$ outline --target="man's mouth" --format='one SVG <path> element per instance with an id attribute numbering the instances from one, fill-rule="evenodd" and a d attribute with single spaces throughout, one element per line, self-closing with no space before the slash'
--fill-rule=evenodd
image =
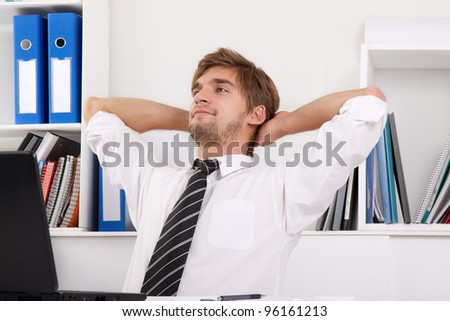
<path id="1" fill-rule="evenodd" d="M 203 108 L 198 108 L 196 109 L 195 109 L 193 113 L 193 117 L 195 117 L 197 115 L 215 115 L 215 113 L 211 110 L 210 110 Z"/>

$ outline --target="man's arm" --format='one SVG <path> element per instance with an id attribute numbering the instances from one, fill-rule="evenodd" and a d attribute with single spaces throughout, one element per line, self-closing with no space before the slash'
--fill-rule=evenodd
<path id="1" fill-rule="evenodd" d="M 265 145 L 287 135 L 318 129 L 321 125 L 330 120 L 339 113 L 340 109 L 346 101 L 357 96 L 370 95 L 376 96 L 382 100 L 386 100 L 384 94 L 376 87 L 370 87 L 366 88 L 332 93 L 317 99 L 291 112 L 278 112 L 273 119 L 262 125 L 258 133 L 258 142 Z"/>
<path id="2" fill-rule="evenodd" d="M 163 129 L 188 131 L 188 111 L 149 100 L 137 98 L 104 98 L 90 97 L 84 102 L 83 111 L 83 116 L 87 124 L 93 116 L 99 111 L 103 111 L 117 115 L 127 126 L 139 132 L 143 132 L 154 129 Z"/>

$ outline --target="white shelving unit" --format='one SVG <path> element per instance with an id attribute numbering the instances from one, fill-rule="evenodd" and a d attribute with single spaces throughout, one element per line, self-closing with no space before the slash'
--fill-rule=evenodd
<path id="1" fill-rule="evenodd" d="M 391 43 L 387 44 L 363 44 L 361 50 L 361 87 L 375 85 L 381 88 L 388 98 L 388 112 L 394 112 L 397 128 L 412 221 L 413 220 L 450 127 L 450 43 L 440 43 L 400 44 Z M 365 224 L 366 184 L 365 173 L 366 168 L 364 163 L 359 169 L 358 230 L 403 231 L 450 231 L 450 226 L 443 224 Z"/>
<path id="2" fill-rule="evenodd" d="M 59 1 L 40 1 L 0 3 L 0 71 L 0 113 L 0 150 L 4 151 L 9 150 L 16 150 L 28 131 L 43 136 L 48 130 L 77 141 L 81 143 L 82 172 L 80 177 L 81 191 L 87 186 L 89 191 L 92 192 L 94 184 L 93 177 L 94 164 L 89 149 L 88 151 L 82 138 L 83 124 L 79 123 L 61 124 L 37 124 L 15 125 L 14 104 L 14 57 L 13 34 L 13 19 L 14 15 L 28 14 L 38 14 L 45 15 L 54 12 L 74 12 L 81 15 L 83 14 L 83 4 L 82 0 L 64 0 Z M 80 201 L 79 228 L 72 229 L 70 233 L 78 233 L 95 228 L 93 207 L 95 195 L 82 191 L 80 197 Z M 57 229 L 51 229 L 52 233 Z"/>

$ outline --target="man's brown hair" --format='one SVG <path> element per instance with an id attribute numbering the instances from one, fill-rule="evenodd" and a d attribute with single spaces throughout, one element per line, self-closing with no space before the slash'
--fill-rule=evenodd
<path id="1" fill-rule="evenodd" d="M 237 85 L 243 96 L 245 97 L 249 113 L 253 107 L 260 105 L 264 105 L 266 109 L 266 117 L 265 122 L 273 118 L 279 107 L 279 95 L 276 86 L 270 77 L 260 68 L 237 52 L 226 48 L 220 48 L 216 51 L 206 55 L 203 59 L 199 61 L 197 70 L 195 72 L 192 82 L 192 88 L 199 78 L 209 69 L 213 67 L 222 67 L 231 69 L 236 73 Z"/>

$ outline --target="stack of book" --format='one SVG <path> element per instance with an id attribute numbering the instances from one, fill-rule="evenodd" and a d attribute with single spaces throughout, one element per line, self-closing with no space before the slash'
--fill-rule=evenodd
<path id="1" fill-rule="evenodd" d="M 41 173 L 41 178 L 43 197 L 46 209 L 49 227 L 74 227 L 78 226 L 80 178 L 80 143 L 58 135 L 48 131 L 43 137 L 29 132 L 19 147 L 19 150 L 26 150 L 35 152 Z M 30 143 L 35 142 L 39 141 L 39 143 Z"/>
<path id="2" fill-rule="evenodd" d="M 366 223 L 380 223 L 393 224 L 401 222 L 406 223 L 411 223 L 409 204 L 402 163 L 394 113 L 389 113 L 385 127 L 380 138 L 375 147 L 369 155 L 366 161 Z"/>
<path id="3" fill-rule="evenodd" d="M 449 174 L 450 166 L 450 131 L 442 149 L 416 214 L 411 221 L 411 217 L 402 164 L 394 114 L 390 113 L 383 133 L 375 148 L 371 152 L 366 161 L 366 223 L 382 223 L 393 224 L 401 222 L 406 223 L 421 223 L 425 224 L 436 223 L 450 223 L 450 178 Z"/>
<path id="4" fill-rule="evenodd" d="M 426 224 L 435 223 L 443 223 L 447 224 L 450 223 L 450 173 L 449 175 L 450 167 L 450 132 L 449 132 L 443 147 L 441 151 L 420 204 L 418 210 L 414 219 L 414 223 L 422 223 Z"/>
<path id="5" fill-rule="evenodd" d="M 358 170 L 354 169 L 345 183 L 335 194 L 330 205 L 322 216 L 317 222 L 316 226 L 316 230 L 320 231 L 337 230 L 351 230 L 356 229 L 356 219 L 357 199 L 358 177 Z"/>

